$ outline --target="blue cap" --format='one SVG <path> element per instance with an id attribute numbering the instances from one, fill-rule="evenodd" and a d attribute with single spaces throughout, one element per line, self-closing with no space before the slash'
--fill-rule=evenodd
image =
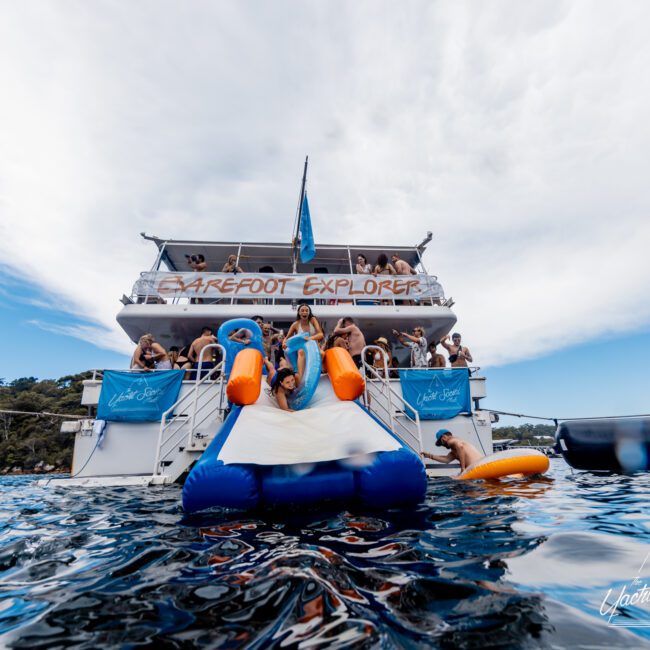
<path id="1" fill-rule="evenodd" d="M 436 432 L 435 436 L 436 440 L 436 446 L 442 446 L 441 439 L 445 434 L 449 434 L 452 435 L 450 431 L 446 429 L 441 429 Z"/>

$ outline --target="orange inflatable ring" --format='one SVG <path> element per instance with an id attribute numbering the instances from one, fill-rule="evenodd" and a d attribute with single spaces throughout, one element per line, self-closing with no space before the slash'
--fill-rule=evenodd
<path id="1" fill-rule="evenodd" d="M 365 387 L 365 382 L 360 372 L 346 348 L 336 347 L 326 350 L 325 357 L 326 368 L 334 391 L 337 397 L 341 400 L 354 400 L 362 394 Z"/>
<path id="2" fill-rule="evenodd" d="M 232 403 L 239 405 L 249 405 L 255 403 L 259 397 L 261 389 L 261 384 L 263 360 L 262 354 L 259 350 L 251 348 L 247 348 L 238 352 L 234 360 L 226 390 L 228 398 Z"/>
<path id="3" fill-rule="evenodd" d="M 462 480 L 485 479 L 492 479 L 515 475 L 527 476 L 546 472 L 549 467 L 549 459 L 545 454 L 533 449 L 509 449 L 486 456 L 467 467 L 458 477 Z"/>

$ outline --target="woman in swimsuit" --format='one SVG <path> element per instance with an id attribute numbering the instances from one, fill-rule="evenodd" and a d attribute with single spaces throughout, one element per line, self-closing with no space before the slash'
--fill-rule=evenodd
<path id="1" fill-rule="evenodd" d="M 368 262 L 366 257 L 362 254 L 357 254 L 356 270 L 357 274 L 365 274 L 369 275 L 373 273 L 373 267 Z"/>
<path id="2" fill-rule="evenodd" d="M 312 313 L 310 306 L 305 303 L 301 303 L 298 307 L 297 312 L 297 319 L 290 327 L 283 345 L 286 349 L 286 340 L 295 335 L 303 333 L 308 333 L 307 340 L 313 340 L 318 342 L 324 339 L 323 331 L 317 318 Z"/>
<path id="3" fill-rule="evenodd" d="M 396 271 L 392 264 L 390 264 L 386 255 L 382 253 L 378 256 L 376 265 L 374 269 L 374 275 L 397 275 Z"/>
<path id="4" fill-rule="evenodd" d="M 222 273 L 244 273 L 241 267 L 237 265 L 237 255 L 230 255 L 227 260 L 222 269 Z"/>
<path id="5" fill-rule="evenodd" d="M 274 365 L 267 359 L 264 360 L 267 370 L 267 381 L 271 388 L 271 393 L 275 398 L 280 409 L 287 411 L 293 412 L 288 403 L 288 396 L 292 394 L 300 384 L 305 368 L 305 355 L 303 350 L 298 350 L 298 370 L 296 373 L 286 359 L 281 360 L 280 368 L 276 371 Z"/>
<path id="6" fill-rule="evenodd" d="M 376 265 L 373 272 L 373 276 L 382 275 L 397 275 L 396 271 L 392 264 L 389 263 L 386 255 L 383 253 L 378 256 Z M 381 301 L 381 305 L 390 305 L 391 301 L 385 299 Z"/>

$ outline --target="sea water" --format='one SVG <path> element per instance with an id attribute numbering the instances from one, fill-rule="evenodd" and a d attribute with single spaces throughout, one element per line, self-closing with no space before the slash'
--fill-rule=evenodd
<path id="1" fill-rule="evenodd" d="M 650 585 L 650 515 L 648 511 L 649 475 L 620 476 L 571 471 L 560 458 L 554 460 L 546 477 L 486 483 L 430 479 L 426 501 L 416 509 L 379 511 L 356 508 L 247 513 L 220 512 L 190 517 L 181 512 L 179 488 L 52 489 L 36 486 L 36 476 L 0 477 L 0 645 L 13 648 L 206 647 L 243 648 L 545 648 L 636 648 L 650 646 L 650 602 L 643 602 L 643 583 Z"/>

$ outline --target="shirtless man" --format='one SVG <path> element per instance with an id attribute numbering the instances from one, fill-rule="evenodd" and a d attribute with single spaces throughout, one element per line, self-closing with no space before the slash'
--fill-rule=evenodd
<path id="1" fill-rule="evenodd" d="M 242 328 L 232 331 L 228 336 L 229 340 L 245 345 L 249 345 L 253 337 L 253 330 L 246 328 Z M 259 326 L 262 331 L 262 335 L 264 338 L 264 333 L 263 329 L 264 323 L 262 316 L 255 316 L 251 319 Z"/>
<path id="2" fill-rule="evenodd" d="M 417 275 L 417 271 L 412 268 L 410 264 L 400 258 L 398 254 L 393 254 L 391 258 L 394 267 L 397 275 Z M 396 301 L 396 304 L 415 305 L 416 303 L 410 299 L 405 301 Z"/>
<path id="3" fill-rule="evenodd" d="M 207 270 L 207 264 L 205 258 L 203 254 L 195 254 L 191 255 L 186 255 L 187 261 L 189 266 L 196 272 L 203 272 Z"/>
<path id="4" fill-rule="evenodd" d="M 429 368 L 446 368 L 446 360 L 442 354 L 438 353 L 437 348 L 438 343 L 439 342 L 435 341 L 429 344 L 429 350 L 431 357 L 429 360 Z"/>
<path id="5" fill-rule="evenodd" d="M 457 459 L 460 464 L 460 474 L 470 465 L 483 458 L 483 455 L 470 443 L 453 436 L 451 432 L 445 429 L 440 429 L 436 434 L 436 446 L 443 446 L 451 451 L 445 456 L 421 452 L 422 456 L 439 462 L 447 464 Z"/>
<path id="6" fill-rule="evenodd" d="M 366 344 L 365 338 L 359 327 L 355 324 L 353 318 L 346 317 L 339 320 L 333 332 L 334 335 L 347 335 L 349 352 L 358 368 L 361 368 L 362 362 L 361 354 Z"/>
<path id="7" fill-rule="evenodd" d="M 461 335 L 458 333 L 452 333 L 452 344 L 448 344 L 449 335 L 445 335 L 440 342 L 449 353 L 449 360 L 452 367 L 467 367 L 469 362 L 473 362 L 472 356 L 468 348 L 461 345 Z"/>
<path id="8" fill-rule="evenodd" d="M 417 271 L 412 268 L 410 264 L 400 258 L 398 254 L 393 254 L 391 258 L 394 267 L 397 275 L 417 275 Z"/>
<path id="9" fill-rule="evenodd" d="M 188 355 L 189 360 L 192 362 L 192 368 L 197 370 L 203 349 L 208 345 L 218 342 L 211 328 L 206 326 L 202 328 L 201 335 L 192 342 Z M 212 360 L 212 356 L 208 354 L 203 355 L 202 369 L 210 369 L 214 367 Z"/>

